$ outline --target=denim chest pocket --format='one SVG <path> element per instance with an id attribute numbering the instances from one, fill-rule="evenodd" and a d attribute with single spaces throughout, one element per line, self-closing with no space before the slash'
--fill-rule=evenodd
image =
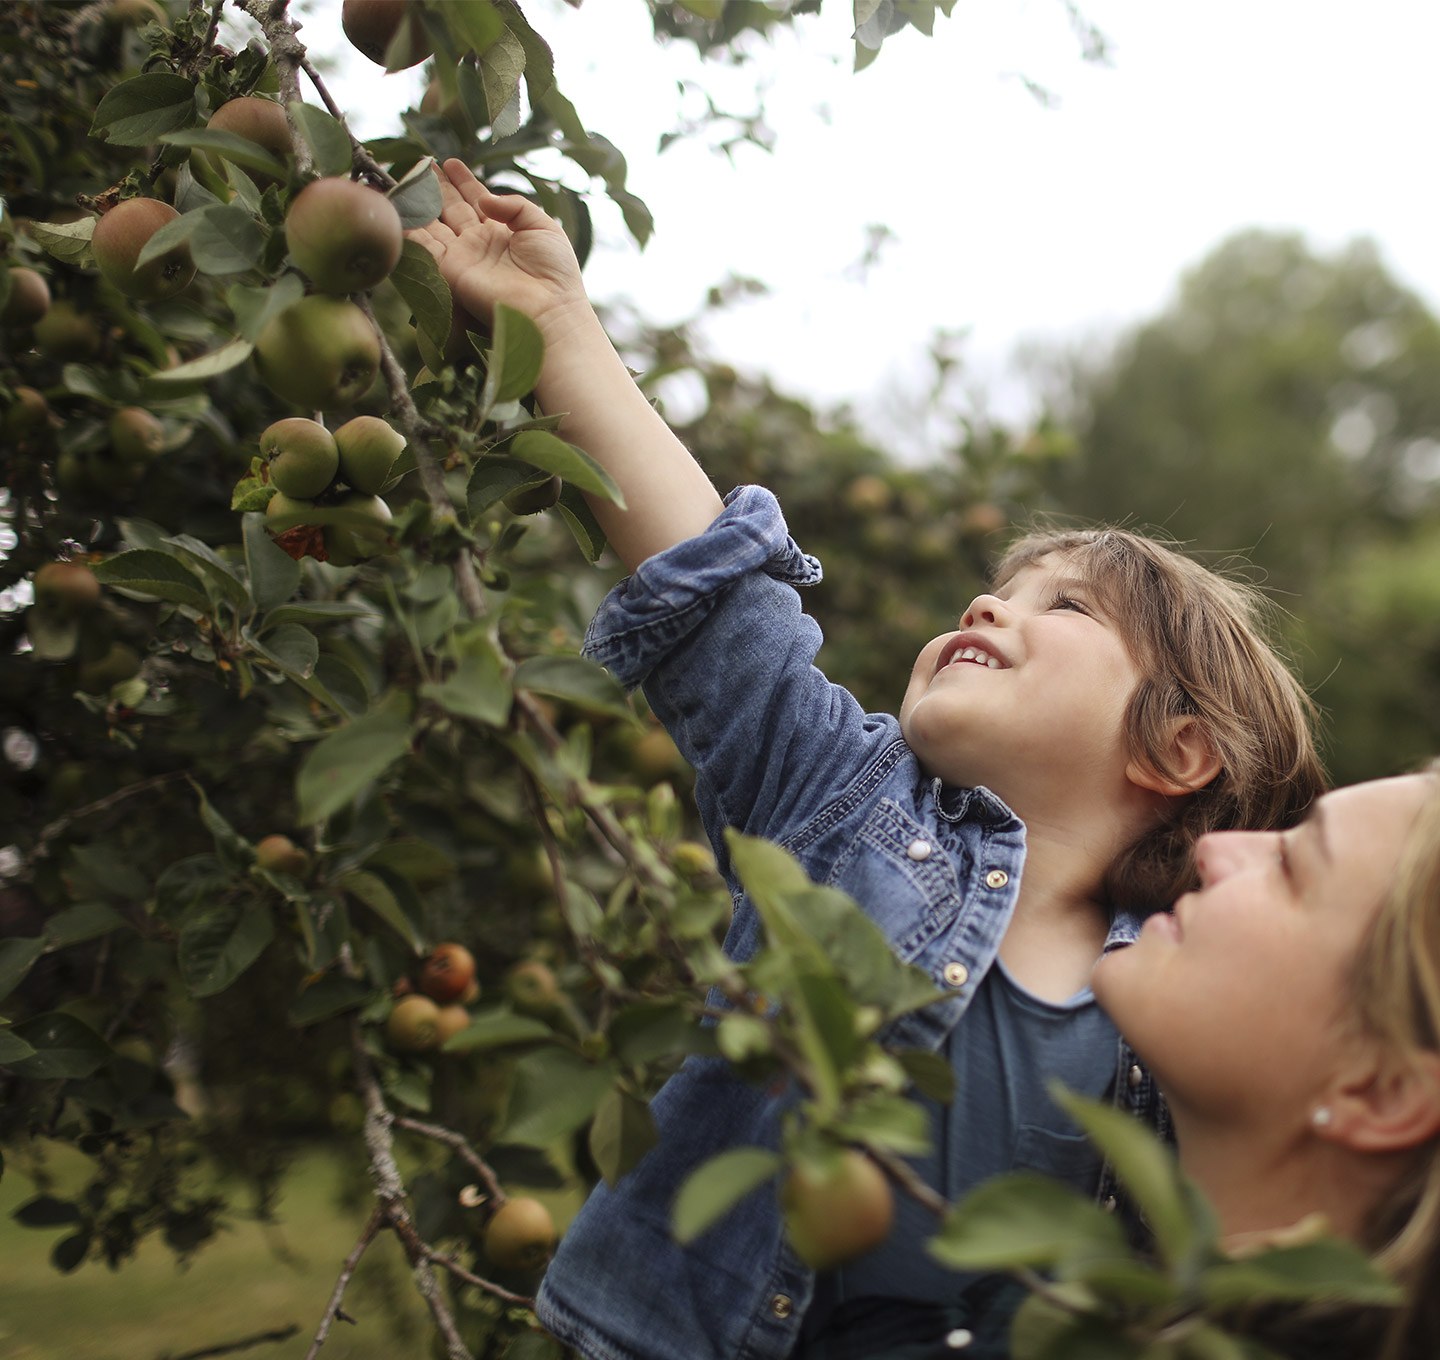
<path id="1" fill-rule="evenodd" d="M 879 801 L 834 864 L 825 881 L 854 897 L 873 921 L 883 930 L 901 957 L 910 960 L 927 942 L 953 925 L 959 906 L 957 866 L 930 830 L 889 799 Z"/>

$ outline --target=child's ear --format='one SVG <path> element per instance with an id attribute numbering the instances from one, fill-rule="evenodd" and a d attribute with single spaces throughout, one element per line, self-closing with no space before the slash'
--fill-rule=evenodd
<path id="1" fill-rule="evenodd" d="M 1327 1115 L 1314 1123 L 1319 1136 L 1359 1152 L 1381 1154 L 1407 1151 L 1428 1141 L 1440 1132 L 1440 1054 L 1425 1051 L 1401 1052 L 1377 1039 L 1368 1044 L 1368 1057 L 1352 1065 L 1333 1087 L 1325 1107 Z"/>
<path id="2" fill-rule="evenodd" d="M 1223 763 L 1196 721 L 1189 718 L 1177 718 L 1172 720 L 1167 749 L 1169 773 L 1162 773 L 1143 757 L 1133 758 L 1126 766 L 1126 777 L 1136 786 L 1169 797 L 1187 795 L 1207 785 L 1220 773 Z"/>

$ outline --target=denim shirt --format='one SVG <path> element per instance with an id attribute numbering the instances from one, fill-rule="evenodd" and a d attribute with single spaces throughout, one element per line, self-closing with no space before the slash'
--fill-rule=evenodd
<path id="1" fill-rule="evenodd" d="M 584 650 L 631 689 L 638 684 L 696 773 L 696 799 L 736 905 L 726 948 L 740 962 L 752 957 L 761 937 L 759 917 L 734 878 L 721 833 L 728 826 L 775 841 L 796 855 L 812 878 L 851 894 L 885 933 L 899 957 L 927 971 L 948 998 L 893 1024 L 886 1039 L 895 1046 L 937 1049 L 960 1019 L 997 953 L 1016 901 L 1025 855 L 1025 826 L 986 788 L 954 788 L 924 774 L 890 715 L 869 714 L 812 664 L 823 637 L 792 588 L 818 582 L 821 567 L 791 540 L 777 502 L 763 487 L 743 487 L 705 533 L 651 558 L 609 594 L 590 625 Z M 745 1082 L 720 1058 L 690 1058 L 651 1103 L 661 1141 L 614 1189 L 598 1185 L 566 1234 L 538 1292 L 537 1313 L 545 1328 L 592 1360 L 780 1360 L 794 1350 L 815 1277 L 787 1245 L 773 1187 L 752 1193 L 686 1248 L 676 1245 L 669 1230 L 674 1196 L 691 1169 L 719 1152 L 744 1144 L 778 1148 L 784 1094 Z M 1117 1047 L 1116 1099 L 1165 1128 L 1157 1091 L 1121 1041 Z M 1111 927 L 1106 950 L 1134 941 L 1140 921 L 1123 915 Z M 1115 1206 L 1107 1172 L 1099 1189 L 1103 1203 Z"/>

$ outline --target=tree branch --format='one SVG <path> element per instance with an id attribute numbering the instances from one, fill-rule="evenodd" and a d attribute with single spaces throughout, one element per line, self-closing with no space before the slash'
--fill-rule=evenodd
<path id="1" fill-rule="evenodd" d="M 263 1332 L 235 1342 L 189 1351 L 173 1357 L 167 1353 L 161 1356 L 159 1360 L 205 1360 L 209 1357 L 231 1354 L 265 1344 L 275 1344 L 288 1340 L 300 1331 L 298 1324 L 291 1324 L 286 1327 Z"/>
<path id="2" fill-rule="evenodd" d="M 461 1134 L 440 1126 L 423 1122 L 407 1116 L 392 1116 L 393 1125 L 416 1133 L 452 1148 L 472 1167 L 487 1186 L 491 1199 L 496 1206 L 504 1203 L 507 1198 L 491 1168 Z"/>
<path id="3" fill-rule="evenodd" d="M 431 1250 L 427 1258 L 432 1262 L 444 1268 L 463 1282 L 488 1293 L 510 1304 L 532 1308 L 534 1304 L 534 1298 L 515 1294 L 469 1271 L 453 1258 Z"/>
<path id="4" fill-rule="evenodd" d="M 337 1317 L 345 1317 L 341 1310 L 344 1294 L 362 1256 L 385 1223 L 386 1217 L 383 1206 L 376 1207 L 355 1245 L 345 1260 L 330 1299 L 306 1355 L 305 1360 L 313 1360 L 328 1336 L 330 1329 Z"/>

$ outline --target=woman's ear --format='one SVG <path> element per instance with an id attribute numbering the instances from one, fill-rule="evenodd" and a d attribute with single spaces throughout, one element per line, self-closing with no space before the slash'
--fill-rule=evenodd
<path id="1" fill-rule="evenodd" d="M 1319 1136 L 1360 1152 L 1380 1154 L 1405 1151 L 1433 1139 L 1440 1131 L 1440 1054 L 1425 1051 L 1399 1052 L 1377 1039 L 1369 1043 L 1369 1058 L 1355 1064 L 1336 1083 L 1324 1108 L 1328 1114 L 1312 1122 Z"/>
<path id="2" fill-rule="evenodd" d="M 1169 774 L 1162 773 L 1144 757 L 1133 758 L 1126 766 L 1126 775 L 1131 783 L 1143 789 L 1169 797 L 1187 796 L 1210 783 L 1222 771 L 1223 763 L 1197 722 L 1190 718 L 1174 718 L 1171 722 L 1166 751 Z"/>

